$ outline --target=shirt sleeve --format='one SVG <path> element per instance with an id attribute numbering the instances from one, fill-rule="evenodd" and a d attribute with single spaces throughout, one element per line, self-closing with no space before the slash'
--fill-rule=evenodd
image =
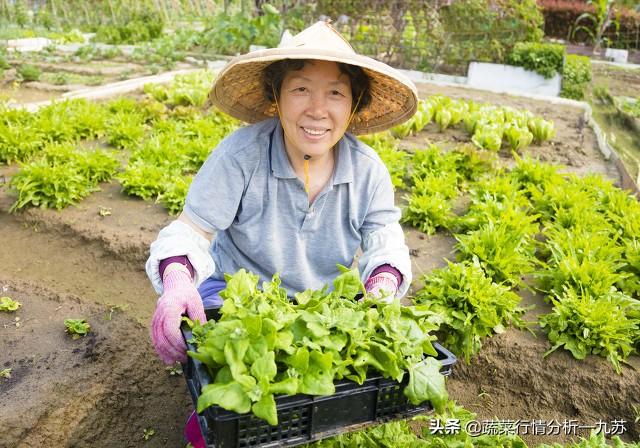
<path id="1" fill-rule="evenodd" d="M 209 157 L 194 177 L 185 201 L 184 212 L 191 220 L 204 230 L 210 233 L 227 229 L 233 222 L 238 213 L 247 180 L 247 167 L 243 165 L 242 160 L 247 148 L 243 148 L 234 150 L 233 146 L 238 143 L 237 138 L 232 136 L 221 142 Z"/>
<path id="2" fill-rule="evenodd" d="M 403 297 L 408 290 L 412 280 L 411 265 L 409 250 L 405 243 L 404 233 L 399 223 L 400 211 L 394 204 L 394 193 L 392 184 L 388 174 L 385 170 L 372 196 L 371 202 L 361 229 L 362 241 L 362 254 L 359 261 L 359 266 L 361 278 L 366 280 L 376 268 L 384 264 L 389 264 L 402 273 L 402 281 L 398 288 L 397 297 Z"/>

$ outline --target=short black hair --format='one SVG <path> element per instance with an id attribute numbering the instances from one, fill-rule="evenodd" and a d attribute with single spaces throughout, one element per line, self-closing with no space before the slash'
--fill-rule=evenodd
<path id="1" fill-rule="evenodd" d="M 290 71 L 298 71 L 302 69 L 306 63 L 312 60 L 300 59 L 283 59 L 270 64 L 263 70 L 263 91 L 266 99 L 272 103 L 275 101 L 274 92 L 279 96 L 282 83 L 286 75 Z M 371 100 L 370 87 L 370 78 L 361 67 L 353 65 L 337 62 L 338 66 L 341 73 L 345 74 L 349 77 L 352 96 L 352 103 L 356 108 L 356 113 L 370 104 Z"/>

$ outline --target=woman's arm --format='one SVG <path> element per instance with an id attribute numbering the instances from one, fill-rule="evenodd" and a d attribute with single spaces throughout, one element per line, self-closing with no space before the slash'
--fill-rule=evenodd
<path id="1" fill-rule="evenodd" d="M 213 233 L 208 232 L 203 229 L 196 224 L 182 211 L 177 220 L 181 221 L 192 227 L 194 231 L 195 231 L 205 238 L 210 242 L 212 241 L 213 237 Z"/>
<path id="2" fill-rule="evenodd" d="M 361 228 L 362 242 L 361 246 L 363 253 L 359 260 L 359 266 L 362 280 L 366 282 L 374 275 L 381 273 L 377 269 L 384 265 L 390 266 L 399 272 L 400 276 L 385 274 L 391 280 L 398 279 L 396 297 L 403 297 L 408 290 L 412 280 L 411 265 L 409 250 L 406 244 L 403 230 L 399 223 L 400 211 L 394 204 L 394 192 L 388 172 L 385 170 L 380 173 L 379 182 L 371 195 L 371 199 L 364 222 Z"/>
<path id="3" fill-rule="evenodd" d="M 173 264 L 181 264 L 186 266 L 178 260 L 174 263 L 164 264 L 161 269 L 162 261 L 174 257 L 186 257 L 188 265 L 193 273 L 192 278 L 197 286 L 214 272 L 215 266 L 209 251 L 213 234 L 204 230 L 182 213 L 178 218 L 161 230 L 156 240 L 151 244 L 149 257 L 146 263 L 146 271 L 157 293 L 163 294 L 162 274 Z"/>

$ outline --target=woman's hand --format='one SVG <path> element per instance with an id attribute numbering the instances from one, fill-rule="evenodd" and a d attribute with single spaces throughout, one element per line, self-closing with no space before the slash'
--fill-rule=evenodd
<path id="1" fill-rule="evenodd" d="M 171 264 L 166 268 L 163 278 L 164 293 L 159 299 L 152 319 L 151 336 L 153 344 L 160 358 L 167 364 L 172 364 L 177 361 L 186 363 L 186 345 L 180 330 L 182 315 L 186 313 L 191 320 L 198 320 L 202 323 L 207 322 L 202 301 L 189 272 L 185 266 L 178 264 Z"/>
<path id="2" fill-rule="evenodd" d="M 375 298 L 383 300 L 388 303 L 392 302 L 398 290 L 398 280 L 396 276 L 389 272 L 380 272 L 368 278 L 365 284 L 365 290 Z"/>

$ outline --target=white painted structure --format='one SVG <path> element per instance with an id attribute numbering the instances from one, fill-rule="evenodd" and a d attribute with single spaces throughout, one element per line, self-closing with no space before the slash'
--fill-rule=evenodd
<path id="1" fill-rule="evenodd" d="M 557 73 L 553 78 L 547 79 L 534 72 L 526 70 L 521 67 L 499 64 L 479 62 L 470 62 L 467 79 L 467 84 L 472 87 L 497 92 L 515 92 L 556 97 L 559 95 L 561 87 L 561 76 Z"/>
<path id="2" fill-rule="evenodd" d="M 617 63 L 627 63 L 628 59 L 628 50 L 620 49 L 607 48 L 605 51 L 605 57 L 610 60 Z"/>
<path id="3" fill-rule="evenodd" d="M 7 41 L 7 51 L 28 52 L 34 52 L 41 51 L 48 46 L 52 44 L 52 42 L 50 39 L 40 37 L 32 38 L 11 39 Z"/>

